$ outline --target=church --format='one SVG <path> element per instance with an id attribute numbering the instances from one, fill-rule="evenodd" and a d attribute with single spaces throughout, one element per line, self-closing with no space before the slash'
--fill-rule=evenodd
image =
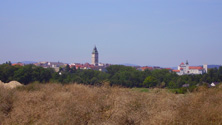
<path id="1" fill-rule="evenodd" d="M 183 75 L 196 74 L 202 74 L 207 73 L 207 65 L 199 66 L 189 66 L 189 64 L 187 60 L 186 63 L 183 63 L 183 62 L 179 65 L 177 70 L 172 70 L 175 72 L 179 75 Z"/>

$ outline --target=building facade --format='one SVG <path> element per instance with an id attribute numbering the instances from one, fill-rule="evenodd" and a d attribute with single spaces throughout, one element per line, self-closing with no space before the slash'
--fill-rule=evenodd
<path id="1" fill-rule="evenodd" d="M 97 66 L 98 66 L 99 60 L 99 56 L 98 51 L 96 47 L 97 46 L 95 46 L 92 53 L 92 65 Z"/>
<path id="2" fill-rule="evenodd" d="M 199 66 L 189 66 L 189 64 L 187 60 L 185 64 L 183 62 L 179 65 L 177 70 L 172 70 L 175 72 L 179 75 L 183 75 L 194 74 L 202 74 L 207 73 L 207 65 Z"/>

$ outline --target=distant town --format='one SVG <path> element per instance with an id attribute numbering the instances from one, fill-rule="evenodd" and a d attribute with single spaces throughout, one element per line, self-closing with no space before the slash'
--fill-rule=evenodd
<path id="1" fill-rule="evenodd" d="M 42 62 L 31 62 L 27 63 L 21 62 L 14 63 L 12 64 L 13 66 L 17 65 L 22 66 L 29 64 L 31 64 L 45 68 L 52 68 L 57 72 L 59 72 L 60 68 L 65 68 L 68 64 L 70 68 L 85 70 L 89 69 L 101 71 L 105 72 L 107 67 L 108 67 L 114 64 L 103 63 L 99 63 L 99 53 L 96 47 L 96 45 L 93 49 L 91 57 L 91 64 L 89 63 L 83 63 L 85 64 L 79 63 L 69 63 L 71 64 L 60 62 L 50 62 L 46 61 Z M 178 74 L 179 75 L 198 74 L 202 74 L 207 73 L 209 67 L 210 68 L 217 68 L 222 65 L 213 65 L 209 66 L 206 64 L 201 65 L 203 66 L 190 66 L 188 61 L 187 59 L 186 63 L 182 62 L 181 64 L 177 66 L 177 69 L 173 68 L 164 68 L 157 66 L 136 66 L 132 65 L 131 67 L 133 67 L 141 71 L 149 70 L 162 69 L 166 69 L 172 72 L 174 72 Z"/>

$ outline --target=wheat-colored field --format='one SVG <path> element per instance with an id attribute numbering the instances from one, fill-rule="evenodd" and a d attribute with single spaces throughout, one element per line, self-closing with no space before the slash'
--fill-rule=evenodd
<path id="1" fill-rule="evenodd" d="M 132 125 L 136 124 L 140 125 L 179 124 L 198 124 L 202 125 L 217 124 L 222 124 L 222 89 L 218 88 L 214 89 L 199 88 L 197 92 L 185 94 L 176 94 L 168 92 L 166 89 L 152 89 L 147 92 L 140 92 L 133 89 L 114 87 L 103 86 L 101 87 L 96 87 L 77 84 L 64 85 L 58 84 L 30 84 L 30 85 L 19 87 L 15 89 L 10 89 L 0 88 L 0 125 L 17 125 L 24 124 L 28 125 L 32 124 L 47 125 L 55 125 L 60 124 L 64 125 L 68 124 L 79 125 L 87 124 L 102 125 Z"/>

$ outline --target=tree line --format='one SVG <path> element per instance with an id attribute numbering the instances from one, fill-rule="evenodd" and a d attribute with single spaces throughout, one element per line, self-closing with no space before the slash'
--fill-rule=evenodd
<path id="1" fill-rule="evenodd" d="M 120 86 L 132 88 L 133 87 L 142 87 L 151 88 L 155 87 L 164 88 L 171 88 L 169 89 L 181 88 L 185 84 L 189 84 L 190 88 L 195 86 L 213 82 L 222 82 L 222 67 L 211 69 L 208 70 L 208 73 L 201 75 L 187 75 L 179 76 L 175 73 L 169 70 L 165 69 L 158 69 L 150 71 L 151 70 L 140 71 L 132 67 L 125 66 L 119 65 L 113 65 L 106 68 L 107 72 L 103 72 L 89 69 L 90 70 L 81 70 L 74 67 L 70 68 L 69 65 L 65 67 L 59 69 L 59 72 L 55 72 L 55 70 L 51 68 L 46 68 L 40 67 L 33 65 L 17 66 L 12 66 L 11 63 L 7 63 L 0 65 L 0 80 L 4 82 L 8 82 L 14 80 L 18 81 L 23 84 L 27 84 L 35 82 L 44 83 L 60 83 L 64 84 L 73 83 L 77 83 L 91 85 L 101 85 L 105 82 L 108 82 L 112 86 Z"/>

